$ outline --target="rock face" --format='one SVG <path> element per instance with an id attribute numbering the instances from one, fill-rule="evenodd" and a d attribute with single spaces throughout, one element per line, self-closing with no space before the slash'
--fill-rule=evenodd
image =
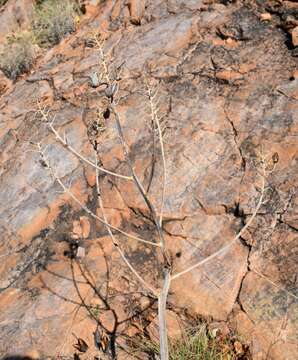
<path id="1" fill-rule="evenodd" d="M 138 1 L 106 1 L 84 16 L 77 31 L 45 54 L 32 72 L 4 89 L 0 101 L 0 258 L 0 355 L 36 353 L 41 357 L 73 356 L 75 335 L 90 344 L 85 359 L 95 353 L 93 337 L 98 321 L 117 344 L 118 355 L 125 346 L 121 334 L 135 334 L 141 309 L 146 313 L 156 305 L 125 266 L 111 242 L 103 225 L 94 221 L 58 184 L 41 161 L 34 144 L 41 143 L 56 174 L 84 205 L 101 216 L 96 201 L 95 175 L 93 169 L 61 145 L 37 113 L 37 102 L 50 108 L 49 118 L 55 116 L 55 127 L 71 146 L 93 162 L 92 147 L 87 137 L 95 130 L 103 167 L 125 175 L 129 174 L 112 115 L 98 121 L 98 114 L 107 111 L 102 90 L 91 88 L 90 76 L 99 70 L 99 53 L 89 40 L 95 30 L 107 38 L 104 49 L 112 72 L 120 73 L 117 107 L 134 166 L 153 203 L 160 208 L 162 173 L 160 150 L 157 144 L 153 179 L 149 187 L 152 169 L 152 136 L 149 104 L 146 95 L 146 81 L 157 91 L 164 134 L 167 173 L 164 218 L 164 229 L 167 245 L 173 259 L 174 272 L 178 272 L 231 243 L 225 252 L 172 282 L 169 304 L 194 314 L 229 323 L 247 340 L 254 359 L 297 359 L 298 323 L 297 263 L 298 197 L 297 186 L 298 164 L 298 79 L 293 75 L 297 69 L 296 49 L 289 42 L 289 19 L 284 30 L 276 13 L 296 17 L 298 10 L 297 2 L 253 1 Z M 111 224 L 152 241 L 156 236 L 145 205 L 132 183 L 109 175 L 101 175 L 100 186 L 105 210 Z M 120 243 L 131 262 L 147 281 L 157 286 L 159 275 L 159 256 L 153 247 L 119 236 Z M 261 154 L 265 154 L 274 167 L 266 179 L 265 200 L 253 223 L 238 241 L 232 240 L 252 214 L 259 199 L 261 181 L 259 163 Z M 270 20 L 263 21 L 261 14 L 273 12 Z"/>

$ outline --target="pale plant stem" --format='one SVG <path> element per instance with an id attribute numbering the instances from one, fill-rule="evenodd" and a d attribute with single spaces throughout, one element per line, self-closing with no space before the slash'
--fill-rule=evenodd
<path id="1" fill-rule="evenodd" d="M 95 214 L 85 205 L 66 187 L 59 177 L 55 174 L 53 170 L 41 149 L 39 151 L 49 170 L 52 176 L 57 182 L 60 185 L 64 192 L 68 194 L 84 211 L 92 217 L 111 229 L 116 231 L 127 237 L 146 244 L 157 247 L 159 247 L 162 245 L 159 243 L 155 243 L 138 237 L 130 234 L 108 223 L 101 218 Z"/>
<path id="2" fill-rule="evenodd" d="M 255 273 L 274 286 L 282 291 L 283 291 L 290 296 L 297 300 L 298 300 L 298 296 L 297 296 L 291 292 L 290 292 L 283 287 L 280 286 L 274 282 L 266 276 L 259 272 L 254 269 L 251 269 L 251 271 Z"/>
<path id="3" fill-rule="evenodd" d="M 158 310 L 159 330 L 160 352 L 160 356 L 161 360 L 169 360 L 168 338 L 167 334 L 166 313 L 167 299 L 170 286 L 171 279 L 170 274 L 170 270 L 166 268 L 164 269 L 163 280 L 163 286 L 161 291 L 158 297 Z"/>
<path id="4" fill-rule="evenodd" d="M 131 180 L 133 179 L 129 176 L 122 175 L 98 166 L 96 165 L 81 154 L 68 144 L 66 140 L 62 138 L 58 132 L 53 126 L 52 124 L 49 124 L 49 127 L 54 134 L 57 140 L 59 140 L 62 144 L 65 147 L 76 156 L 84 162 L 100 171 L 113 176 L 123 179 L 127 180 Z"/>
<path id="5" fill-rule="evenodd" d="M 166 315 L 167 299 L 171 281 L 170 270 L 165 266 L 163 270 L 163 285 L 160 293 L 158 299 L 158 309 L 159 331 L 160 352 L 160 356 L 161 360 L 168 360 L 169 358 L 168 338 L 167 329 Z M 166 167 L 166 163 L 163 140 L 162 132 L 159 118 L 156 105 L 154 101 L 154 97 L 151 90 L 147 84 L 153 124 L 153 131 L 155 131 L 154 123 L 156 124 L 158 131 L 158 136 L 161 150 L 163 174 L 162 189 L 161 201 L 159 219 L 159 225 L 162 231 L 163 214 L 164 206 L 166 183 L 167 176 Z M 166 243 L 162 242 L 162 251 L 165 259 L 167 258 L 166 253 L 165 244 Z"/>
<path id="6" fill-rule="evenodd" d="M 49 128 L 53 133 L 58 141 L 66 148 L 77 157 L 84 162 L 93 167 L 96 168 L 102 172 L 119 178 L 127 180 L 132 181 L 132 178 L 129 176 L 122 175 L 106 169 L 102 167 L 96 166 L 93 162 L 89 160 L 81 154 L 70 145 L 68 144 L 66 139 L 61 136 L 55 128 L 54 129 L 53 123 L 49 123 L 49 121 L 47 115 L 44 110 L 40 107 L 39 110 L 43 118 L 48 125 Z"/>
<path id="7" fill-rule="evenodd" d="M 222 254 L 227 250 L 239 239 L 246 229 L 250 226 L 257 214 L 259 210 L 262 205 L 264 196 L 265 188 L 265 171 L 262 176 L 262 183 L 261 194 L 259 200 L 255 209 L 252 215 L 246 224 L 232 240 L 226 245 L 211 255 L 200 261 L 180 272 L 171 276 L 171 280 L 174 280 L 198 267 L 203 265 L 214 258 Z"/>
<path id="8" fill-rule="evenodd" d="M 165 243 L 163 235 L 162 229 L 157 218 L 156 212 L 154 207 L 153 205 L 146 194 L 145 190 L 142 185 L 139 179 L 134 170 L 133 165 L 130 159 L 129 154 L 128 147 L 125 140 L 122 128 L 120 121 L 119 116 L 113 104 L 111 104 L 110 107 L 112 112 L 115 116 L 116 124 L 119 136 L 123 149 L 125 155 L 126 161 L 130 169 L 132 178 L 133 178 L 135 184 L 140 193 L 150 212 L 154 223 L 158 232 L 159 237 L 162 249 L 163 248 L 165 247 Z"/>
<path id="9" fill-rule="evenodd" d="M 120 247 L 111 230 L 109 226 L 106 226 L 108 232 L 111 238 L 113 244 L 123 260 L 131 271 L 136 277 L 144 287 L 151 291 L 156 297 L 157 295 L 157 290 L 155 289 L 142 278 L 142 277 L 135 269 L 131 264 Z M 98 204 L 101 210 L 103 218 L 106 224 L 107 223 L 108 223 L 101 197 L 99 183 L 99 173 L 97 168 L 96 171 L 96 182 L 97 194 Z M 97 165 L 97 155 L 95 151 L 95 161 Z"/>
<path id="10" fill-rule="evenodd" d="M 110 78 L 108 66 L 105 59 L 105 55 L 103 50 L 103 46 L 104 42 L 100 42 L 96 36 L 94 36 L 95 41 L 100 54 L 100 60 L 102 65 L 104 69 L 104 75 L 106 79 L 107 83 L 110 83 Z"/>
<path id="11" fill-rule="evenodd" d="M 162 225 L 159 221 L 156 215 L 156 212 L 154 208 L 146 194 L 144 189 L 134 170 L 133 165 L 130 159 L 129 154 L 128 147 L 125 140 L 120 121 L 119 116 L 116 110 L 111 103 L 111 110 L 115 116 L 116 124 L 118 132 L 125 156 L 133 178 L 135 183 L 147 206 L 151 214 L 156 228 L 158 232 L 161 245 L 161 249 L 164 259 L 164 265 L 163 284 L 162 289 L 158 295 L 158 313 L 159 325 L 160 347 L 160 356 L 161 360 L 168 360 L 169 358 L 168 342 L 167 337 L 166 310 L 166 305 L 168 292 L 170 284 L 170 269 L 167 268 L 168 264 L 166 263 L 168 262 L 163 234 Z"/>
<path id="12" fill-rule="evenodd" d="M 164 147 L 162 132 L 160 124 L 160 120 L 158 115 L 157 108 L 156 104 L 155 104 L 152 92 L 148 84 L 148 92 L 151 110 L 151 114 L 153 122 L 155 122 L 158 130 L 160 146 L 161 148 L 161 152 L 163 167 L 163 176 L 162 191 L 161 204 L 159 218 L 159 223 L 160 227 L 162 227 L 163 215 L 164 207 L 165 195 L 167 176 L 166 163 Z"/>
<path id="13" fill-rule="evenodd" d="M 260 198 L 251 216 L 245 225 L 235 237 L 226 245 L 214 253 L 204 259 L 197 262 L 184 270 L 171 276 L 171 265 L 168 260 L 162 226 L 163 220 L 167 179 L 167 173 L 165 152 L 163 139 L 162 118 L 159 117 L 158 110 L 158 105 L 155 100 L 156 95 L 147 84 L 153 127 L 153 133 L 157 129 L 160 144 L 163 170 L 162 171 L 162 185 L 160 210 L 158 215 L 134 169 L 134 167 L 129 155 L 129 148 L 126 143 L 118 113 L 113 102 L 113 97 L 110 97 L 110 110 L 114 115 L 119 136 L 123 149 L 124 154 L 132 176 L 127 176 L 115 173 L 102 167 L 98 166 L 98 156 L 95 150 L 95 163 L 89 160 L 69 145 L 65 137 L 62 137 L 54 127 L 53 122 L 49 123 L 46 112 L 40 108 L 40 112 L 58 141 L 73 154 L 81 160 L 96 169 L 96 184 L 98 203 L 103 219 L 95 214 L 76 197 L 63 183 L 56 175 L 50 165 L 47 161 L 39 144 L 39 150 L 49 169 L 53 177 L 67 194 L 85 211 L 93 218 L 105 225 L 109 235 L 115 248 L 126 265 L 142 285 L 158 298 L 158 320 L 159 326 L 160 360 L 169 360 L 169 355 L 166 317 L 167 299 L 171 281 L 179 278 L 185 274 L 205 264 L 216 257 L 225 253 L 241 236 L 251 224 L 255 218 L 263 203 L 265 188 L 265 180 L 266 166 L 263 170 L 261 193 Z M 133 181 L 148 208 L 157 231 L 159 239 L 158 243 L 145 240 L 127 233 L 108 223 L 100 192 L 99 177 L 99 171 L 126 180 Z M 132 265 L 119 244 L 112 231 L 113 229 L 127 237 L 152 246 L 160 247 L 162 253 L 164 258 L 163 269 L 162 288 L 158 290 L 143 279 L 143 278 Z M 103 49 L 103 42 L 100 42 L 96 36 L 95 38 L 102 67 L 101 72 L 102 76 L 101 79 L 105 78 L 108 88 L 112 85 L 111 77 Z M 290 295 L 298 299 L 295 295 L 280 287 L 264 275 L 252 270 L 273 285 L 285 291 Z"/>

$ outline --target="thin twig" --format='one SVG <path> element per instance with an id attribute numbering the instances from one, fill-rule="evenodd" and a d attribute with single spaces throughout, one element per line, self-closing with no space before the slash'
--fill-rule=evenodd
<path id="1" fill-rule="evenodd" d="M 103 72 L 105 79 L 108 82 L 106 83 L 110 83 L 110 76 L 109 69 L 107 63 L 105 59 L 105 55 L 103 49 L 104 44 L 104 40 L 100 41 L 99 40 L 97 35 L 95 35 L 94 38 L 94 40 L 97 46 L 97 48 L 99 51 L 100 57 L 100 61 L 103 67 Z"/>
<path id="2" fill-rule="evenodd" d="M 102 172 L 119 178 L 127 180 L 132 181 L 132 177 L 119 174 L 116 173 L 112 171 L 106 169 L 102 167 L 97 166 L 81 154 L 70 145 L 68 143 L 65 137 L 63 138 L 54 127 L 53 125 L 53 121 L 51 122 L 50 123 L 47 115 L 43 109 L 39 105 L 39 111 L 42 116 L 47 124 L 49 128 L 53 133 L 58 141 L 66 148 L 77 157 L 84 162 L 93 167 L 96 168 Z"/>
<path id="3" fill-rule="evenodd" d="M 161 152 L 163 168 L 163 176 L 162 191 L 161 204 L 159 218 L 159 223 L 160 227 L 162 227 L 163 215 L 164 203 L 165 199 L 165 195 L 167 176 L 166 164 L 165 153 L 164 148 L 162 131 L 160 123 L 160 119 L 158 113 L 158 109 L 154 100 L 155 95 L 152 91 L 148 84 L 147 83 L 148 95 L 150 104 L 152 120 L 156 125 L 158 130 L 160 146 L 161 148 Z"/>
<path id="4" fill-rule="evenodd" d="M 290 296 L 297 300 L 298 300 L 298 296 L 297 296 L 283 287 L 277 284 L 270 279 L 268 277 L 261 273 L 253 269 L 251 269 L 249 270 L 255 273 L 274 286 L 279 289 L 283 291 Z"/>
<path id="5" fill-rule="evenodd" d="M 152 147 L 151 162 L 151 166 L 148 183 L 146 190 L 146 192 L 147 196 L 149 192 L 151 187 L 152 181 L 154 176 L 156 161 L 156 146 L 155 133 L 155 129 L 154 120 L 152 119 L 151 118 L 152 136 Z"/>
<path id="6" fill-rule="evenodd" d="M 138 237 L 128 233 L 108 223 L 101 218 L 95 214 L 84 204 L 67 188 L 61 180 L 55 173 L 52 168 L 43 151 L 41 148 L 40 144 L 37 144 L 41 156 L 43 161 L 44 161 L 52 176 L 58 183 L 60 185 L 64 192 L 68 194 L 82 209 L 92 217 L 111 229 L 116 231 L 127 237 L 146 244 L 158 247 L 162 246 L 161 245 L 160 243 L 155 243 Z"/>
<path id="7" fill-rule="evenodd" d="M 262 205 L 264 196 L 265 188 L 265 169 L 263 169 L 264 171 L 262 178 L 262 182 L 261 195 L 257 205 L 252 215 L 246 224 L 232 240 L 226 245 L 211 255 L 204 259 L 198 262 L 184 270 L 178 273 L 171 276 L 171 280 L 174 280 L 185 274 L 206 263 L 217 256 L 222 254 L 232 246 L 241 236 L 245 230 L 249 227 L 256 216 L 259 210 Z"/>
<path id="8" fill-rule="evenodd" d="M 146 194 L 146 193 L 139 179 L 134 170 L 133 165 L 130 159 L 128 148 L 124 136 L 120 121 L 119 116 L 113 104 L 110 105 L 111 111 L 115 116 L 116 124 L 120 140 L 121 141 L 126 160 L 127 163 L 130 169 L 132 177 L 136 186 L 138 189 L 148 208 L 152 216 L 153 221 L 156 227 L 158 232 L 161 245 L 162 249 L 163 248 L 165 247 L 165 243 L 163 235 L 163 232 L 158 220 L 157 217 L 155 209 L 153 205 Z"/>
<path id="9" fill-rule="evenodd" d="M 107 226 L 107 230 L 112 240 L 113 244 L 123 260 L 132 272 L 137 278 L 141 283 L 144 286 L 148 289 L 149 289 L 156 297 L 158 293 L 157 290 L 147 283 L 131 264 L 120 247 L 113 234 L 109 226 Z M 98 203 L 102 213 L 103 218 L 106 224 L 108 223 L 104 209 L 100 193 L 99 180 L 99 176 L 98 169 L 96 169 L 96 183 L 97 193 Z M 95 150 L 95 161 L 97 165 L 97 154 Z"/>

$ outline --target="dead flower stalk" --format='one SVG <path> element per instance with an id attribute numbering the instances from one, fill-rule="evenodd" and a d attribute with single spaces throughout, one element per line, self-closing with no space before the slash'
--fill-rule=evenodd
<path id="1" fill-rule="evenodd" d="M 108 108 L 110 113 L 114 119 L 124 155 L 130 172 L 129 176 L 118 174 L 99 166 L 100 160 L 97 147 L 94 150 L 94 161 L 90 160 L 81 154 L 69 144 L 65 136 L 61 136 L 58 131 L 54 126 L 54 120 L 50 121 L 48 112 L 39 104 L 39 112 L 58 142 L 83 162 L 95 169 L 96 177 L 96 188 L 98 205 L 101 212 L 101 217 L 91 211 L 84 203 L 79 200 L 57 175 L 47 156 L 46 150 L 41 143 L 37 143 L 36 145 L 42 161 L 52 176 L 62 189 L 66 193 L 88 214 L 93 218 L 101 223 L 105 226 L 113 244 L 125 264 L 144 288 L 158 299 L 158 313 L 160 353 L 160 360 L 169 360 L 169 354 L 167 334 L 166 316 L 167 298 L 171 282 L 196 269 L 217 257 L 222 255 L 238 241 L 243 233 L 251 224 L 256 217 L 264 201 L 266 176 L 268 172 L 268 164 L 265 158 L 261 158 L 261 186 L 259 199 L 251 216 L 239 233 L 224 246 L 204 259 L 197 262 L 172 275 L 172 262 L 167 251 L 163 229 L 163 218 L 167 178 L 167 168 L 163 137 L 163 132 L 156 99 L 158 95 L 150 86 L 146 80 L 148 98 L 151 111 L 151 120 L 154 134 L 157 133 L 161 158 L 162 168 L 161 200 L 158 212 L 150 199 L 148 194 L 136 173 L 130 157 L 130 150 L 125 140 L 120 118 L 114 98 L 114 93 L 110 96 L 106 94 L 109 103 Z M 157 241 L 146 240 L 134 235 L 128 233 L 110 224 L 105 211 L 102 200 L 99 179 L 100 172 L 110 176 L 116 177 L 122 180 L 132 181 L 142 198 L 148 209 L 158 237 Z M 159 290 L 156 286 L 149 283 L 135 268 L 125 254 L 121 242 L 115 237 L 115 233 L 119 233 L 134 240 L 156 248 L 162 253 L 163 261 L 161 265 L 162 285 Z M 95 38 L 95 40 L 99 53 L 99 58 L 102 75 L 101 79 L 108 89 L 117 89 L 110 73 L 108 64 L 105 58 L 103 42 Z"/>

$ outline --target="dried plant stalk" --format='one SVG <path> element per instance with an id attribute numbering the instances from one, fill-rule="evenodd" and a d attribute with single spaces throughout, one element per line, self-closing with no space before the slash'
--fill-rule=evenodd
<path id="1" fill-rule="evenodd" d="M 107 229 L 108 232 L 112 240 L 113 244 L 123 260 L 131 271 L 136 277 L 143 286 L 152 292 L 153 295 L 157 296 L 157 290 L 152 286 L 144 280 L 144 279 L 136 270 L 131 264 L 125 255 L 120 246 L 116 240 L 112 232 L 110 227 L 106 225 Z M 108 224 L 107 218 L 104 209 L 100 193 L 99 180 L 99 172 L 97 168 L 96 169 L 96 180 L 97 196 L 99 207 L 101 210 L 103 218 L 106 224 Z M 95 150 L 95 163 L 97 164 L 98 160 L 97 159 L 97 154 Z"/>
<path id="2" fill-rule="evenodd" d="M 131 177 L 119 174 L 98 166 L 89 160 L 81 154 L 70 145 L 68 144 L 67 139 L 62 137 L 54 127 L 54 120 L 50 122 L 48 118 L 48 113 L 39 105 L 39 112 L 42 116 L 44 121 L 47 123 L 49 128 L 53 134 L 54 134 L 56 139 L 66 148 L 77 157 L 84 162 L 89 165 L 104 173 L 123 179 L 128 180 L 132 180 L 132 178 Z"/>
<path id="3" fill-rule="evenodd" d="M 246 224 L 239 232 L 228 244 L 221 248 L 217 251 L 204 259 L 200 261 L 180 272 L 176 274 L 171 276 L 171 280 L 174 280 L 198 267 L 203 265 L 214 258 L 222 254 L 230 248 L 241 236 L 244 232 L 251 224 L 255 218 L 259 210 L 263 203 L 264 196 L 265 190 L 265 169 L 263 169 L 263 171 L 261 193 L 259 200 L 255 209 L 254 210 L 252 215 Z"/>
<path id="4" fill-rule="evenodd" d="M 112 79 L 103 49 L 103 42 L 95 36 L 95 42 L 98 48 L 103 81 L 106 86 L 106 90 L 105 94 L 109 102 L 108 108 L 114 119 L 125 158 L 127 164 L 130 172 L 129 176 L 118 174 L 99 166 L 99 156 L 96 149 L 94 149 L 95 163 L 89 160 L 69 145 L 66 138 L 61 136 L 54 127 L 54 123 L 48 121 L 48 113 L 40 107 L 39 111 L 58 141 L 67 149 L 81 160 L 95 169 L 96 175 L 96 185 L 98 205 L 102 214 L 102 218 L 96 215 L 71 192 L 57 176 L 52 168 L 40 143 L 37 146 L 42 159 L 53 177 L 62 188 L 64 192 L 68 193 L 73 200 L 92 217 L 102 223 L 106 228 L 113 244 L 118 252 L 123 261 L 144 288 L 149 291 L 158 298 L 158 314 L 160 350 L 160 360 L 169 360 L 169 354 L 167 333 L 166 316 L 167 299 L 171 281 L 175 280 L 207 263 L 216 257 L 225 253 L 231 246 L 237 242 L 245 230 L 249 227 L 256 217 L 264 201 L 266 176 L 269 172 L 267 167 L 265 158 L 261 156 L 262 168 L 262 181 L 260 197 L 252 214 L 246 224 L 230 242 L 209 256 L 204 259 L 199 261 L 183 270 L 175 274 L 171 274 L 172 265 L 166 250 L 166 245 L 163 233 L 163 218 L 167 179 L 167 167 L 164 147 L 162 123 L 156 99 L 157 93 L 152 90 L 146 80 L 154 137 L 156 129 L 160 147 L 162 167 L 162 183 L 160 207 L 159 214 L 156 210 L 155 206 L 150 199 L 134 169 L 134 165 L 130 158 L 130 151 L 125 139 L 114 97 L 118 89 L 118 85 Z M 99 176 L 99 172 L 133 182 L 141 196 L 148 209 L 156 230 L 158 237 L 158 241 L 149 241 L 130 234 L 110 224 L 105 213 L 100 191 Z M 137 270 L 132 265 L 122 249 L 112 230 L 118 232 L 127 237 L 154 247 L 159 248 L 163 256 L 163 262 L 160 264 L 162 269 L 162 284 L 160 289 L 147 282 Z M 269 279 L 260 273 L 255 272 L 272 284 L 277 285 Z M 153 151 L 155 151 L 155 138 L 154 141 L 154 147 Z M 152 158 L 155 160 L 155 153 Z"/>
<path id="5" fill-rule="evenodd" d="M 41 158 L 45 165 L 45 167 L 49 170 L 51 175 L 56 182 L 61 186 L 62 190 L 66 193 L 90 216 L 109 228 L 118 232 L 125 236 L 137 241 L 153 246 L 160 247 L 161 245 L 162 244 L 152 242 L 138 237 L 124 231 L 106 222 L 106 221 L 95 214 L 75 196 L 70 189 L 68 189 L 62 181 L 55 173 L 48 159 L 47 158 L 45 153 L 40 143 L 37 144 L 39 154 L 40 154 Z"/>

